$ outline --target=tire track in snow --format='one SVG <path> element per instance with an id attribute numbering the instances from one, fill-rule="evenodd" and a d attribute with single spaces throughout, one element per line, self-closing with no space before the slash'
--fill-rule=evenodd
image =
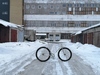
<path id="1" fill-rule="evenodd" d="M 59 62 L 61 66 L 62 70 L 64 74 L 62 75 L 72 75 L 73 74 L 71 69 L 68 63 L 68 61 L 64 62 L 60 60 L 59 61 Z M 62 42 L 61 44 L 60 42 L 59 47 L 63 48 L 61 47 L 65 47 Z"/>
<path id="2" fill-rule="evenodd" d="M 56 59 L 54 59 L 56 63 L 56 69 L 57 75 L 64 75 L 60 64 L 58 61 L 57 53 L 58 53 L 59 48 L 58 44 L 53 44 L 51 51 L 53 54 L 54 52 L 55 58 Z"/>
<path id="3" fill-rule="evenodd" d="M 57 55 L 59 49 L 63 47 L 63 43 L 58 43 L 60 44 L 53 44 L 53 46 L 51 50 L 54 54 L 55 52 L 56 59 L 55 58 L 56 64 L 56 69 L 57 75 L 72 75 L 72 72 L 70 67 L 68 63 L 66 62 L 64 62 L 60 60 L 59 59 Z M 55 51 L 55 50 L 56 50 L 57 51 Z"/>

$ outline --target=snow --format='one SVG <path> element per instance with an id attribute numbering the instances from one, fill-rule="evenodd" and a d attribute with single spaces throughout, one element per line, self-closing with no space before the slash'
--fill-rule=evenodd
<path id="1" fill-rule="evenodd" d="M 0 24 L 4 25 L 5 27 L 10 26 L 8 27 L 13 27 L 17 28 L 17 25 L 6 21 L 0 19 Z"/>
<path id="2" fill-rule="evenodd" d="M 47 35 L 44 33 L 36 33 L 36 35 Z"/>
<path id="3" fill-rule="evenodd" d="M 10 71 L 14 69 L 19 66 L 21 66 L 21 68 L 16 71 L 13 71 L 15 72 L 11 75 L 14 75 L 21 71 L 23 71 L 25 66 L 31 63 L 32 61 L 33 60 L 37 58 L 34 56 L 35 52 L 38 48 L 42 46 L 46 46 L 48 43 L 38 40 L 34 42 L 14 42 L 4 43 L 0 43 L 0 75 L 3 75 L 2 71 L 3 72 L 5 72 L 5 74 Z M 76 54 L 83 59 L 85 64 L 89 64 L 93 69 L 95 73 L 96 73 L 100 72 L 100 48 L 97 47 L 93 45 L 89 44 L 82 44 L 78 42 L 76 43 L 71 43 L 70 40 L 62 40 L 59 42 L 63 42 L 63 45 L 69 48 L 70 50 L 71 48 L 72 53 L 75 53 Z M 63 74 L 60 64 L 57 62 L 59 60 L 55 59 L 56 61 L 53 61 L 53 59 L 48 61 L 55 62 L 56 62 L 56 70 L 53 71 L 57 71 L 57 75 L 63 75 Z M 68 63 L 64 62 L 63 63 L 68 70 L 66 71 L 68 71 L 68 75 L 72 75 L 73 74 L 71 69 Z M 56 48 L 57 46 L 56 47 L 54 46 L 55 49 L 57 49 L 59 48 Z M 57 59 L 57 56 L 56 57 Z M 30 59 L 31 58 L 33 59 Z M 24 61 L 26 62 L 23 62 Z"/>
<path id="4" fill-rule="evenodd" d="M 71 52 L 73 52 L 79 56 L 84 60 L 84 63 L 86 63 L 90 65 L 91 65 L 95 72 L 96 73 L 100 72 L 100 48 L 97 47 L 93 45 L 89 44 L 82 44 L 78 42 L 76 43 L 70 43 L 70 40 L 68 44 L 68 42 L 64 45 L 66 46 L 70 49 L 73 51 Z"/>
<path id="5" fill-rule="evenodd" d="M 80 31 L 76 32 L 75 36 L 76 35 L 81 34 L 83 30 L 84 31 L 92 28 L 99 27 L 100 25 L 100 23 L 98 23 L 98 24 L 90 26 L 90 27 L 85 28 Z"/>
<path id="6" fill-rule="evenodd" d="M 5 72 L 8 72 L 20 65 L 22 64 L 22 65 L 22 69 L 20 69 L 20 71 L 23 70 L 23 67 L 30 63 L 34 58 L 35 60 L 35 57 L 33 56 L 31 61 L 28 61 L 26 60 L 30 58 L 30 56 L 31 56 L 35 53 L 36 49 L 40 47 L 41 46 L 43 46 L 47 44 L 47 43 L 37 40 L 38 41 L 32 42 L 14 42 L 4 43 L 0 43 L 0 75 L 2 75 L 2 70 L 5 70 Z M 23 64 L 22 63 L 23 61 L 27 61 L 25 64 Z"/>
<path id="7" fill-rule="evenodd" d="M 82 30 L 77 32 L 76 31 L 75 35 L 81 34 L 82 32 Z"/>
<path id="8" fill-rule="evenodd" d="M 93 25 L 84 29 L 83 31 L 96 27 L 100 26 L 100 23 L 99 23 L 95 25 Z"/>
<path id="9" fill-rule="evenodd" d="M 59 63 L 56 63 L 56 67 L 57 75 L 63 75 L 62 69 Z"/>
<path id="10" fill-rule="evenodd" d="M 100 15 L 24 15 L 24 20 L 36 20 L 34 21 L 38 20 L 49 21 L 100 21 Z M 77 19 L 76 20 L 76 18 L 77 18 Z"/>

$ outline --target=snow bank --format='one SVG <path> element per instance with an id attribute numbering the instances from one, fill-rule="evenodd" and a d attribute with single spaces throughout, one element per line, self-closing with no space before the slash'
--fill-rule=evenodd
<path id="1" fill-rule="evenodd" d="M 91 65 L 95 72 L 95 73 L 99 74 L 100 70 L 100 48 L 97 47 L 93 45 L 89 44 L 82 44 L 78 42 L 76 43 L 68 43 L 68 42 L 64 45 L 67 47 L 71 49 L 73 53 L 74 53 L 81 57 L 84 61 L 85 62 L 90 65 Z"/>
<path id="2" fill-rule="evenodd" d="M 41 46 L 43 46 L 47 44 L 48 43 L 44 42 L 38 40 L 34 42 L 16 42 L 4 43 L 0 43 L 0 75 L 4 75 L 4 72 L 6 74 L 8 72 L 12 70 L 21 64 L 22 64 L 23 60 L 24 61 L 26 62 L 22 65 L 24 68 L 25 64 L 28 65 L 26 64 L 30 62 L 26 59 L 32 58 L 30 57 L 32 57 L 33 60 L 34 59 L 36 58 L 31 56 L 35 56 L 32 54 L 35 54 L 35 52 L 37 49 L 38 48 Z M 31 59 L 30 63 L 32 61 Z M 13 73 L 12 75 L 14 75 Z"/>

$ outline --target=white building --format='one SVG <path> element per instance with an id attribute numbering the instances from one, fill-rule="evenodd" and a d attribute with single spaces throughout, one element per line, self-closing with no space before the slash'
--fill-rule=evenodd
<path id="1" fill-rule="evenodd" d="M 100 1 L 98 0 L 24 0 L 24 19 L 25 29 L 30 30 L 36 30 L 36 33 L 41 33 L 46 34 L 49 39 L 52 32 L 53 36 L 55 39 L 57 33 L 58 36 L 58 33 L 61 39 L 66 39 L 70 38 L 70 34 L 72 33 L 76 33 L 78 31 L 82 29 L 98 23 L 100 22 Z"/>

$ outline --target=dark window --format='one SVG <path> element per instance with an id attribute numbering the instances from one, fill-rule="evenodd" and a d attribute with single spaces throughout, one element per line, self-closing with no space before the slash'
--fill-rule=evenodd
<path id="1" fill-rule="evenodd" d="M 54 35 L 49 35 L 52 36 Z"/>
<path id="2" fill-rule="evenodd" d="M 2 2 L 2 5 L 8 5 L 8 2 Z"/>
<path id="3" fill-rule="evenodd" d="M 58 34 L 55 36 L 60 36 Z"/>
<path id="4" fill-rule="evenodd" d="M 50 14 L 54 14 L 54 12 L 50 12 Z"/>
<path id="5" fill-rule="evenodd" d="M 39 5 L 39 9 L 41 9 L 43 7 Z"/>
<path id="6" fill-rule="evenodd" d="M 53 6 L 50 7 L 53 8 Z"/>
<path id="7" fill-rule="evenodd" d="M 66 4 L 61 5 L 64 7 L 66 7 Z"/>

